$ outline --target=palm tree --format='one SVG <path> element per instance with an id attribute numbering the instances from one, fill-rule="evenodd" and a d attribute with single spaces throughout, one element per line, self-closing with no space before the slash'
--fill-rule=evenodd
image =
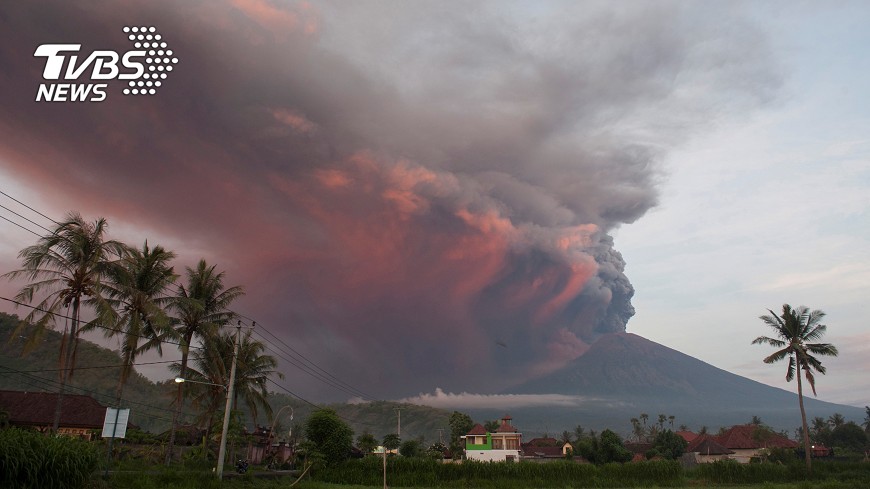
<path id="1" fill-rule="evenodd" d="M 865 418 L 862 424 L 864 427 L 866 432 L 870 433 L 870 406 L 865 406 Z"/>
<path id="2" fill-rule="evenodd" d="M 839 413 L 834 413 L 828 418 L 828 422 L 833 430 L 845 424 L 845 419 L 843 415 Z"/>
<path id="3" fill-rule="evenodd" d="M 63 396 L 68 379 L 73 374 L 80 331 L 79 327 L 82 305 L 99 305 L 102 301 L 103 281 L 118 259 L 126 255 L 128 247 L 121 242 L 104 239 L 108 226 L 106 219 L 100 218 L 91 223 L 85 221 L 79 213 L 71 212 L 64 222 L 58 223 L 51 233 L 40 238 L 35 245 L 23 249 L 18 256 L 22 261 L 22 268 L 3 275 L 11 280 L 24 276 L 30 283 L 19 291 L 14 298 L 24 303 L 31 303 L 37 293 L 47 292 L 45 296 L 20 323 L 12 337 L 16 336 L 27 323 L 32 323 L 35 327 L 25 346 L 25 352 L 37 345 L 47 327 L 55 322 L 56 316 L 67 315 L 60 311 L 72 307 L 70 329 L 64 329 L 59 356 L 60 367 L 59 378 L 60 385 L 53 426 L 55 432 L 59 427 Z"/>
<path id="4" fill-rule="evenodd" d="M 229 308 L 233 301 L 244 294 L 242 287 L 236 286 L 225 288 L 223 281 L 224 272 L 216 272 L 215 265 L 209 266 L 203 258 L 195 268 L 186 267 L 187 285 L 181 285 L 173 306 L 177 313 L 175 335 L 179 341 L 182 356 L 178 375 L 184 379 L 187 374 L 187 368 L 189 352 L 193 339 L 204 340 L 214 336 L 220 327 L 230 322 L 236 315 Z M 178 383 L 172 425 L 165 461 L 167 465 L 171 462 L 178 420 L 182 408 L 184 383 Z"/>
<path id="5" fill-rule="evenodd" d="M 192 383 L 188 389 L 193 405 L 202 413 L 196 421 L 201 424 L 212 418 L 212 414 L 223 407 L 226 392 L 221 386 L 228 385 L 235 340 L 235 334 L 226 332 L 207 339 L 203 343 L 204 348 L 200 355 L 193 359 L 193 366 L 188 366 L 185 379 L 217 385 L 212 385 Z M 239 348 L 234 386 L 233 410 L 240 397 L 245 401 L 257 425 L 258 408 L 262 407 L 269 418 L 273 414 L 268 401 L 267 380 L 273 374 L 283 379 L 283 374 L 275 371 L 278 362 L 273 356 L 264 354 L 265 345 L 252 337 L 252 331 L 248 330 L 241 338 Z M 181 366 L 178 362 L 169 367 L 175 373 L 180 373 Z"/>
<path id="6" fill-rule="evenodd" d="M 113 321 L 106 330 L 106 337 L 122 335 L 121 352 L 123 364 L 116 392 L 117 405 L 120 405 L 123 390 L 138 355 L 151 349 L 156 349 L 162 354 L 161 342 L 167 336 L 170 324 L 166 310 L 172 299 L 166 292 L 178 277 L 169 263 L 176 255 L 158 245 L 150 249 L 146 240 L 141 250 L 133 249 L 109 275 L 109 283 L 105 285 L 106 295 L 105 305 L 111 308 L 102 317 L 112 317 Z M 143 344 L 139 344 L 142 338 L 146 340 Z"/>
<path id="7" fill-rule="evenodd" d="M 800 372 L 804 373 L 806 380 L 816 395 L 814 370 L 825 375 L 826 369 L 814 355 L 836 356 L 839 352 L 833 344 L 809 342 L 821 339 L 827 328 L 820 322 L 826 314 L 820 310 L 809 310 L 805 305 L 795 309 L 784 303 L 780 317 L 770 310 L 770 315 L 763 315 L 759 318 L 776 333 L 776 337 L 758 336 L 751 344 L 768 344 L 779 349 L 764 359 L 764 363 L 770 364 L 788 358 L 788 366 L 786 374 L 786 382 L 797 379 L 797 389 L 802 421 L 805 457 L 808 472 L 812 471 L 809 433 L 803 399 L 803 390 Z"/>

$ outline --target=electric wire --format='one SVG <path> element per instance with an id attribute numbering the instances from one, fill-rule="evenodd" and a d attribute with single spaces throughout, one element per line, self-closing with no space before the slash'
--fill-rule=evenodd
<path id="1" fill-rule="evenodd" d="M 348 394 L 365 400 L 374 401 L 375 399 L 348 383 L 343 381 L 320 366 L 296 350 L 261 324 L 259 324 L 259 329 L 253 329 L 261 339 L 273 347 L 268 349 L 304 373 L 325 384 Z M 0 296 L 1 299 L 51 315 L 68 319 L 74 319 L 68 316 Z M 3 195 L 55 224 L 59 223 L 33 207 L 0 190 L 0 195 Z M 54 232 L 43 226 L 4 206 L 0 205 L 0 207 L 33 224 L 53 234 Z M 42 235 L 1 215 L 1 218 L 39 237 Z M 116 333 L 129 334 L 122 330 L 97 324 L 91 324 L 92 326 Z M 234 314 L 239 317 L 244 318 L 252 322 L 251 329 L 256 323 L 254 319 L 239 313 Z M 162 343 L 180 346 L 184 346 L 180 343 L 163 339 Z M 276 341 L 269 339 L 259 333 L 260 329 Z M 204 350 L 202 346 L 189 345 L 189 348 Z M 151 339 L 143 335 L 133 335 L 142 338 Z"/>

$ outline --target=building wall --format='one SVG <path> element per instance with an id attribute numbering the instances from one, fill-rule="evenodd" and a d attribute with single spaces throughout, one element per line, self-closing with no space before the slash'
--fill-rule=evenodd
<path id="1" fill-rule="evenodd" d="M 749 463 L 751 458 L 759 455 L 759 449 L 730 449 L 736 453 L 730 455 L 729 458 L 737 461 L 740 463 Z"/>
<path id="2" fill-rule="evenodd" d="M 710 463 L 718 461 L 727 460 L 729 459 L 729 455 L 725 454 L 717 455 L 709 455 L 698 453 L 694 453 L 696 462 L 699 463 Z"/>
<path id="3" fill-rule="evenodd" d="M 469 460 L 491 462 L 503 462 L 508 460 L 508 457 L 513 457 L 514 461 L 520 461 L 520 454 L 519 450 L 476 450 L 466 449 L 466 458 Z"/>

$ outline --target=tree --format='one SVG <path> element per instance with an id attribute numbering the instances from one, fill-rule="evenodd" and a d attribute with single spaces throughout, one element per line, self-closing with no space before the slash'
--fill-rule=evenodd
<path id="1" fill-rule="evenodd" d="M 498 420 L 490 420 L 492 421 L 487 421 L 483 424 L 484 428 L 487 432 L 492 433 L 496 432 L 500 426 L 500 424 Z"/>
<path id="2" fill-rule="evenodd" d="M 401 440 L 398 434 L 392 433 L 386 435 L 383 439 L 382 444 L 384 448 L 383 455 L 383 477 L 384 489 L 388 488 L 387 487 L 386 470 L 386 462 L 387 452 L 392 450 L 396 450 L 401 444 Z"/>
<path id="3" fill-rule="evenodd" d="M 616 433 L 608 429 L 601 432 L 595 453 L 595 463 L 600 464 L 604 464 L 614 462 L 618 462 L 622 463 L 630 461 L 632 457 L 631 452 L 624 447 L 622 440 Z"/>
<path id="4" fill-rule="evenodd" d="M 572 439 L 571 433 L 566 430 L 565 429 L 560 436 L 560 441 L 563 446 L 567 443 L 571 443 Z"/>
<path id="5" fill-rule="evenodd" d="M 797 387 L 804 437 L 805 460 L 808 472 L 812 472 L 811 461 L 811 451 L 804 405 L 801 373 L 802 371 L 815 396 L 816 392 L 813 370 L 825 375 L 826 369 L 814 355 L 836 356 L 839 351 L 832 344 L 811 342 L 821 339 L 828 327 L 820 323 L 826 314 L 820 310 L 809 310 L 805 305 L 795 309 L 784 303 L 780 317 L 770 310 L 770 315 L 759 316 L 763 323 L 773 329 L 776 337 L 758 336 L 751 344 L 767 344 L 779 349 L 764 359 L 764 363 L 771 364 L 788 358 L 786 377 L 787 383 L 797 377 Z"/>
<path id="6" fill-rule="evenodd" d="M 870 433 L 870 406 L 865 406 L 865 417 L 863 422 L 862 423 L 867 433 Z"/>
<path id="7" fill-rule="evenodd" d="M 372 434 L 366 431 L 357 438 L 357 448 L 365 455 L 370 455 L 377 447 L 378 443 L 376 439 Z"/>
<path id="8" fill-rule="evenodd" d="M 678 459 L 684 454 L 688 444 L 685 439 L 668 429 L 668 430 L 663 431 L 656 436 L 654 443 L 654 449 L 666 459 Z"/>
<path id="9" fill-rule="evenodd" d="M 117 260 L 127 254 L 129 248 L 121 242 L 105 239 L 109 223 L 102 217 L 91 223 L 85 221 L 79 213 L 71 212 L 64 222 L 58 223 L 49 234 L 40 237 L 36 244 L 23 249 L 18 255 L 22 262 L 22 268 L 8 273 L 3 276 L 11 280 L 23 277 L 29 281 L 15 296 L 16 300 L 29 304 L 37 294 L 46 293 L 14 331 L 12 337 L 16 337 L 29 322 L 35 327 L 25 346 L 25 352 L 38 344 L 48 326 L 54 324 L 57 316 L 68 316 L 71 321 L 69 329 L 64 329 L 59 355 L 59 391 L 52 430 L 57 431 L 61 414 L 63 396 L 68 378 L 73 375 L 80 332 L 81 310 L 84 305 L 96 306 L 102 302 L 103 281 Z"/>
<path id="10" fill-rule="evenodd" d="M 854 451 L 858 452 L 862 452 L 866 449 L 868 442 L 868 438 L 866 432 L 854 422 L 850 421 L 842 424 L 833 429 L 831 435 L 832 445 Z"/>
<path id="11" fill-rule="evenodd" d="M 474 423 L 471 417 L 458 411 L 454 411 L 450 416 L 449 423 L 451 429 L 450 450 L 454 458 L 460 458 L 464 452 L 464 446 L 461 437 L 467 434 L 473 427 Z"/>
<path id="12" fill-rule="evenodd" d="M 831 430 L 829 423 L 823 417 L 817 416 L 811 420 L 812 426 L 809 433 L 811 441 L 817 444 L 827 445 L 830 446 L 831 444 L 830 440 Z"/>
<path id="13" fill-rule="evenodd" d="M 447 450 L 447 448 L 442 442 L 436 442 L 429 446 L 426 452 L 427 456 L 431 458 L 436 460 L 440 460 L 444 458 L 444 454 Z"/>
<path id="14" fill-rule="evenodd" d="M 578 442 L 583 439 L 586 435 L 584 428 L 580 425 L 578 424 L 574 429 L 575 441 Z"/>
<path id="15" fill-rule="evenodd" d="M 111 268 L 108 275 L 108 283 L 104 285 L 106 299 L 100 306 L 109 308 L 100 317 L 113 319 L 106 326 L 106 337 L 122 336 L 121 344 L 122 368 L 116 391 L 116 404 L 120 405 L 124 387 L 133 369 L 133 365 L 138 355 L 151 349 L 155 349 L 162 354 L 161 342 L 167 335 L 170 324 L 166 310 L 172 298 L 166 293 L 178 277 L 169 263 L 176 255 L 158 245 L 150 249 L 146 240 L 141 250 L 133 249 L 119 262 L 119 266 Z M 92 322 L 92 326 L 85 326 L 83 330 L 91 329 L 95 326 Z M 147 340 L 140 345 L 142 339 Z"/>
<path id="16" fill-rule="evenodd" d="M 410 458 L 415 457 L 419 457 L 423 455 L 423 446 L 419 439 L 413 439 L 402 442 L 399 448 L 399 453 L 404 457 Z"/>
<path id="17" fill-rule="evenodd" d="M 179 371 L 180 377 L 186 378 L 189 350 L 194 339 L 204 340 L 216 334 L 220 327 L 230 322 L 236 316 L 229 308 L 233 301 L 244 294 L 242 287 L 236 286 L 225 288 L 223 281 L 225 272 L 217 272 L 214 265 L 210 266 L 202 259 L 195 268 L 186 267 L 187 284 L 179 287 L 179 292 L 173 303 L 173 307 L 177 315 L 174 321 L 176 325 L 174 336 L 178 339 L 182 356 Z M 183 406 L 183 393 L 184 383 L 178 383 L 175 406 L 166 457 L 166 465 L 171 461 L 179 415 Z"/>
<path id="18" fill-rule="evenodd" d="M 401 439 L 396 433 L 386 434 L 383 439 L 382 444 L 386 450 L 384 451 L 390 451 L 398 449 L 401 445 Z"/>
<path id="19" fill-rule="evenodd" d="M 846 423 L 844 416 L 839 413 L 834 413 L 828 418 L 828 422 L 833 430 L 841 426 Z"/>
<path id="20" fill-rule="evenodd" d="M 223 408 L 226 392 L 223 387 L 229 383 L 230 373 L 236 334 L 229 332 L 203 339 L 203 349 L 188 367 L 184 378 L 194 381 L 185 392 L 185 397 L 191 399 L 193 406 L 201 413 L 197 421 L 200 425 L 214 412 Z M 277 366 L 277 361 L 273 356 L 265 354 L 265 345 L 252 337 L 252 331 L 248 330 L 242 335 L 238 353 L 234 389 L 233 410 L 238 403 L 239 397 L 243 400 L 251 413 L 256 426 L 259 408 L 263 409 L 269 418 L 273 413 L 268 402 L 267 379 L 274 374 L 283 379 L 283 374 L 274 370 Z M 180 362 L 170 365 L 170 370 L 179 375 L 181 370 Z"/>
<path id="21" fill-rule="evenodd" d="M 333 409 L 322 408 L 312 412 L 305 425 L 305 434 L 308 441 L 312 443 L 313 448 L 323 459 L 328 464 L 334 464 L 347 459 L 352 448 L 353 430 L 343 421 L 339 417 Z"/>

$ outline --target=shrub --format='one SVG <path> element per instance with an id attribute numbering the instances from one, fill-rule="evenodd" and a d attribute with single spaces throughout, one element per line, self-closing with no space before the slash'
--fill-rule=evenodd
<path id="1" fill-rule="evenodd" d="M 98 467 L 100 457 L 96 448 L 87 442 L 76 438 L 47 436 L 37 432 L 13 428 L 0 431 L 0 487 L 41 488 L 73 488 L 82 487 Z"/>

